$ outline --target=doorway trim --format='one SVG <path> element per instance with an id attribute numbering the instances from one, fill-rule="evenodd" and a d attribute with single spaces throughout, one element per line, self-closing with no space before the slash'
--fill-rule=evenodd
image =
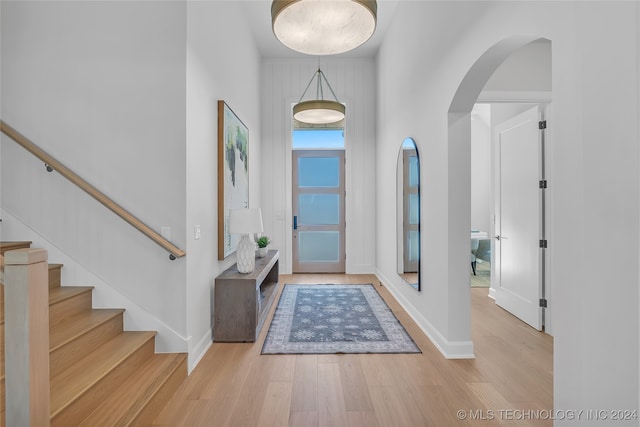
<path id="1" fill-rule="evenodd" d="M 281 274 L 292 274 L 293 268 L 293 205 L 292 201 L 293 171 L 292 157 L 293 145 L 292 137 L 293 125 L 293 106 L 298 102 L 298 98 L 287 97 L 284 104 L 286 109 L 284 114 L 285 126 L 285 141 L 283 154 L 285 158 L 284 165 L 284 186 L 283 191 L 285 203 L 284 212 L 276 214 L 276 219 L 284 222 L 284 242 L 281 252 L 281 264 L 280 268 Z M 345 194 L 354 194 L 351 177 L 352 171 L 353 148 L 350 140 L 352 133 L 349 123 L 348 116 L 344 120 L 345 143 L 344 149 L 345 157 Z M 352 231 L 347 227 L 345 231 L 345 274 L 357 274 L 360 272 L 355 270 L 349 255 L 352 244 Z M 347 197 L 345 201 L 345 224 L 352 223 L 354 197 Z M 351 97 L 341 97 L 341 102 L 348 106 L 354 103 Z"/>
<path id="2" fill-rule="evenodd" d="M 487 82 L 500 65 L 513 53 L 527 44 L 544 37 L 534 36 L 514 35 L 493 45 L 479 57 L 462 79 L 453 97 L 448 110 L 448 145 L 447 149 L 448 183 L 448 197 L 447 208 L 449 213 L 447 229 L 448 241 L 448 267 L 447 274 L 449 281 L 447 303 L 450 322 L 450 334 L 459 338 L 454 342 L 437 343 L 445 350 L 447 358 L 465 358 L 474 357 L 473 344 L 471 337 L 471 322 L 470 289 L 468 276 L 470 215 L 471 209 L 471 179 L 470 172 L 471 150 L 471 111 Z"/>

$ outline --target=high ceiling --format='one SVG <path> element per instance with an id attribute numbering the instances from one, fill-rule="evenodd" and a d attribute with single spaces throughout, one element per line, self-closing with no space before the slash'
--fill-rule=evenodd
<path id="1" fill-rule="evenodd" d="M 262 57 L 269 58 L 300 58 L 309 56 L 294 51 L 284 46 L 277 40 L 273 34 L 271 26 L 271 0 L 260 0 L 256 1 L 247 1 L 243 2 L 247 19 L 251 28 L 259 50 Z M 391 20 L 397 4 L 397 0 L 377 0 L 378 13 L 377 28 L 371 39 L 358 48 L 343 54 L 335 55 L 341 57 L 372 57 L 376 55 L 379 46 L 382 41 L 384 34 Z"/>

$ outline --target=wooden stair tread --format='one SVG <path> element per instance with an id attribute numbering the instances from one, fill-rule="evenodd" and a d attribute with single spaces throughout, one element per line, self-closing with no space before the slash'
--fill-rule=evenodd
<path id="1" fill-rule="evenodd" d="M 55 377 L 51 379 L 50 385 L 51 393 L 51 416 L 53 417 L 63 411 L 65 407 L 75 401 L 81 394 L 99 381 L 148 341 L 155 337 L 155 332 L 143 331 L 145 332 L 124 332 L 113 338 Z"/>
<path id="2" fill-rule="evenodd" d="M 49 305 L 55 304 L 82 293 L 87 292 L 91 292 L 94 288 L 91 286 L 63 286 L 61 287 L 51 288 L 49 292 Z"/>
<path id="3" fill-rule="evenodd" d="M 68 318 L 50 327 L 50 351 L 54 351 L 73 340 L 116 316 L 124 312 L 124 309 L 94 309 Z"/>
<path id="4" fill-rule="evenodd" d="M 0 242 L 0 254 L 4 255 L 5 252 L 17 249 L 28 248 L 31 246 L 32 242 L 30 241 L 4 241 Z"/>
<path id="5" fill-rule="evenodd" d="M 29 241 L 0 241 L 0 249 L 8 247 L 16 246 L 17 245 L 29 245 L 33 242 Z"/>
<path id="6" fill-rule="evenodd" d="M 116 392 L 111 394 L 109 398 L 105 399 L 79 426 L 95 427 L 100 426 L 123 426 L 128 425 L 144 410 L 146 406 L 170 379 L 174 373 L 186 378 L 186 355 L 182 353 L 168 353 L 166 354 L 156 354 L 120 386 Z M 183 373 L 175 372 L 182 369 Z"/>

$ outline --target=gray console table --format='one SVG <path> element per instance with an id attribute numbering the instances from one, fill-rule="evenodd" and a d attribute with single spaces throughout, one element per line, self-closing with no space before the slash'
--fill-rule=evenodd
<path id="1" fill-rule="evenodd" d="M 247 274 L 239 273 L 236 264 L 223 272 L 215 279 L 214 302 L 214 342 L 252 342 L 256 340 L 275 297 L 279 282 L 279 269 L 278 260 L 279 252 L 271 249 L 264 258 L 256 258 L 256 263 L 254 271 Z"/>

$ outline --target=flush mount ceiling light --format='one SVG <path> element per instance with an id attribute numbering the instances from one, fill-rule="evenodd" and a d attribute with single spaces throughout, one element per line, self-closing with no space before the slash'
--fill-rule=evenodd
<path id="1" fill-rule="evenodd" d="M 343 53 L 351 50 L 359 46 L 368 40 L 374 32 L 376 27 L 377 7 L 376 1 L 362 0 L 273 0 L 271 9 L 273 33 L 285 46 L 302 53 L 313 55 L 326 55 Z"/>
<path id="2" fill-rule="evenodd" d="M 317 71 L 312 77 L 304 91 L 298 103 L 293 108 L 293 115 L 295 119 L 301 122 L 311 124 L 326 124 L 335 123 L 345 118 L 345 106 L 339 102 L 332 88 L 320 68 Z M 316 99 L 312 100 L 302 101 L 305 95 L 314 79 L 317 79 Z M 323 99 L 323 80 L 327 85 L 333 96 L 336 101 L 327 100 Z"/>

